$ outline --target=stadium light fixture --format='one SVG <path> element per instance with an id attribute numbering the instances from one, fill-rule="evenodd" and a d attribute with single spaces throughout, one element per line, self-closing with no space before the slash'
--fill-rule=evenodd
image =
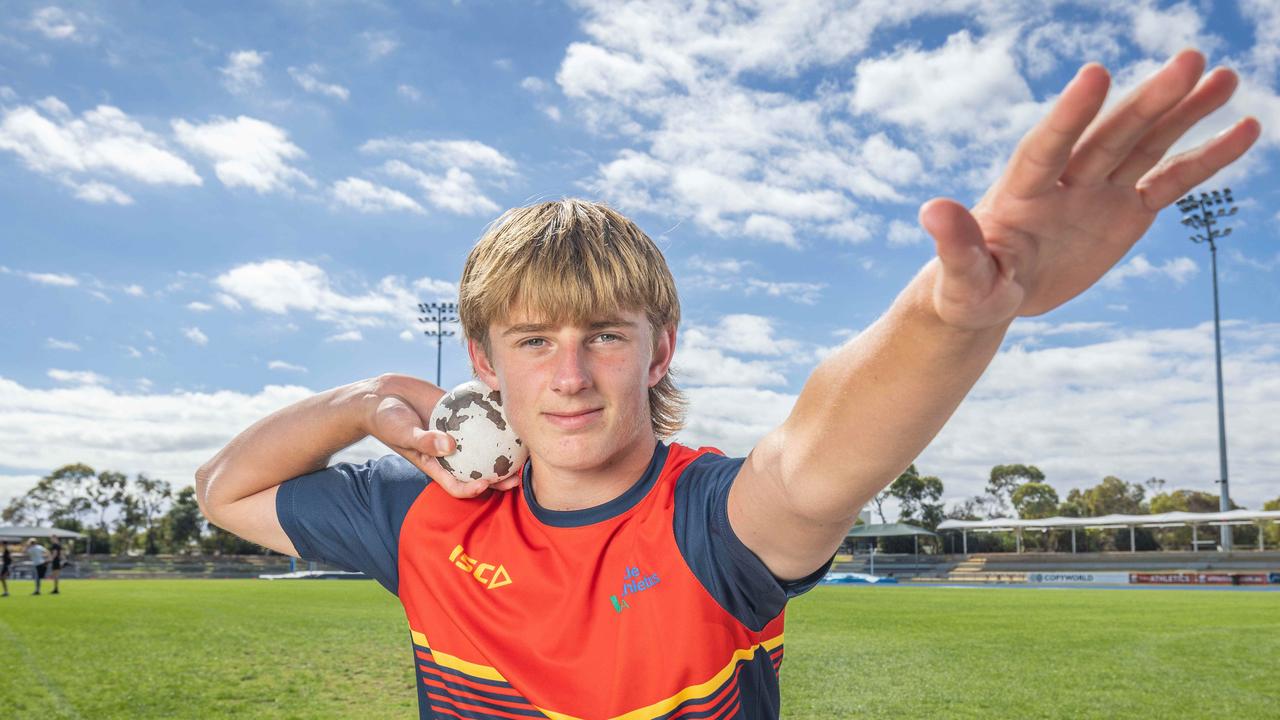
<path id="1" fill-rule="evenodd" d="M 419 303 L 418 308 L 424 315 L 419 317 L 419 321 L 423 323 L 430 323 L 434 322 L 436 326 L 434 330 L 430 329 L 424 330 L 424 335 L 437 338 L 437 366 L 436 385 L 441 387 L 441 359 L 442 353 L 441 346 L 443 337 L 456 335 L 455 330 L 444 330 L 443 323 L 458 323 L 458 318 L 455 314 L 458 308 L 457 302 L 433 302 L 431 303 Z"/>
<path id="2" fill-rule="evenodd" d="M 1200 231 L 1190 237 L 1193 242 L 1209 244 L 1213 275 L 1215 350 L 1217 381 L 1220 471 L 1220 510 L 1225 512 L 1231 509 L 1229 489 L 1222 373 L 1218 289 L 1216 265 L 1216 239 L 1231 235 L 1232 228 L 1215 229 L 1214 225 L 1221 219 L 1235 215 L 1237 211 L 1230 188 L 1221 191 L 1201 192 L 1198 198 L 1193 193 L 1177 201 L 1178 208 L 1185 216 L 1182 221 L 1185 226 Z M 1224 523 L 1221 527 L 1221 545 L 1224 552 L 1232 549 L 1232 528 Z"/>

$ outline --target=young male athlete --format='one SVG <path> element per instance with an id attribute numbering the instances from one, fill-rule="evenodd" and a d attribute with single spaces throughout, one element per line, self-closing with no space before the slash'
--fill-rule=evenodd
<path id="1" fill-rule="evenodd" d="M 408 618 L 422 718 L 777 718 L 785 602 L 818 582 L 862 505 L 915 459 L 983 373 L 1014 317 L 1046 313 L 1091 286 L 1142 236 L 1160 210 L 1245 152 L 1261 131 L 1251 117 L 1190 152 L 1163 158 L 1178 138 L 1233 93 L 1236 76 L 1224 68 L 1201 78 L 1205 60 L 1196 51 L 1184 51 L 1099 118 L 1110 77 L 1096 64 L 1085 65 L 1042 120 L 1021 140 L 1003 176 L 971 210 L 945 198 L 929 201 L 919 213 L 938 250 L 879 320 L 816 367 L 787 419 L 742 459 L 667 441 L 680 426 L 682 400 L 669 375 L 680 314 L 675 288 L 661 253 L 634 224 L 603 206 L 571 200 L 511 210 L 488 229 L 467 259 L 460 286 L 460 314 L 475 375 L 502 394 L 507 418 L 531 451 L 522 472 L 489 484 L 455 482 L 437 463 L 454 442 L 423 422 L 443 390 L 411 376 L 386 375 L 330 390 L 272 414 L 241 433 L 196 473 L 200 507 L 215 524 L 279 552 L 365 571 L 399 596 Z M 370 434 L 396 452 L 368 463 L 327 466 L 332 454 Z"/>

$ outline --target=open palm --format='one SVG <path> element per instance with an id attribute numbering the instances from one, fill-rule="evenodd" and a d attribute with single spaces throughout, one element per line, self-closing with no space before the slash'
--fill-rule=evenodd
<path id="1" fill-rule="evenodd" d="M 1087 64 L 1067 86 L 1047 115 L 1021 139 L 1004 173 L 970 211 L 954 201 L 936 198 L 920 208 L 920 221 L 934 238 L 940 266 L 933 292 L 934 307 L 943 321 L 958 328 L 981 329 L 1051 310 L 1087 289 L 1120 260 L 1152 224 L 1157 212 L 1243 154 L 1260 135 L 1260 124 L 1247 117 L 1200 147 L 1166 159 L 1163 155 L 1193 125 L 1228 100 L 1238 81 L 1232 71 L 1221 67 L 1202 79 L 1205 58 L 1195 50 L 1183 50 L 1103 117 L 1097 118 L 1110 82 L 1106 69 L 1095 63 Z"/>

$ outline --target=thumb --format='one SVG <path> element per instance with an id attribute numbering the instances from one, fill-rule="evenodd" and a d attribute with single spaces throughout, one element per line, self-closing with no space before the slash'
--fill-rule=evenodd
<path id="1" fill-rule="evenodd" d="M 934 198 L 921 206 L 918 216 L 920 224 L 934 239 L 936 251 L 946 276 L 985 288 L 990 286 L 996 266 L 990 252 L 986 246 L 981 228 L 971 213 L 961 204 L 947 198 Z"/>

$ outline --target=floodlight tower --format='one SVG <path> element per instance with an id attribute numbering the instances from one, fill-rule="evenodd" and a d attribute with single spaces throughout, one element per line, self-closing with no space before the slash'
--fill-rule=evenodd
<path id="1" fill-rule="evenodd" d="M 419 317 L 420 322 L 425 323 L 435 322 L 436 326 L 434 330 L 428 329 L 424 331 L 424 335 L 437 338 L 437 368 L 436 385 L 440 387 L 441 379 L 441 352 L 442 337 L 456 335 L 455 331 L 442 329 L 445 322 L 457 322 L 456 312 L 458 307 L 457 303 L 449 302 L 433 302 L 431 303 L 419 303 L 417 308 L 426 315 Z"/>
<path id="2" fill-rule="evenodd" d="M 1237 213 L 1231 191 L 1228 187 L 1222 191 L 1201 192 L 1198 198 L 1191 194 L 1176 203 L 1185 216 L 1181 223 L 1202 232 L 1191 236 L 1192 242 L 1208 244 L 1210 248 L 1213 276 L 1215 345 L 1217 381 L 1219 445 L 1220 463 L 1220 510 L 1225 512 L 1231 509 L 1229 493 L 1222 373 L 1218 291 L 1216 264 L 1216 246 L 1214 240 L 1231 234 L 1232 228 L 1215 229 L 1214 225 L 1219 219 L 1232 216 Z M 1232 549 L 1232 530 L 1230 525 L 1224 523 L 1221 527 L 1221 545 L 1224 552 Z"/>

